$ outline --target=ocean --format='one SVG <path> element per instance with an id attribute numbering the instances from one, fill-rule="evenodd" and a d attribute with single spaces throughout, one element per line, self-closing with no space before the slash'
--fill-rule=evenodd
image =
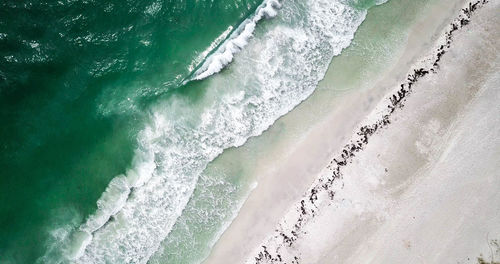
<path id="1" fill-rule="evenodd" d="M 247 168 L 256 165 L 234 158 L 216 162 L 221 154 L 228 155 L 253 137 L 259 136 L 279 119 L 309 97 L 323 78 L 333 58 L 350 45 L 357 30 L 371 8 L 385 1 L 365 0 L 249 0 L 225 1 L 202 0 L 112 1 L 70 0 L 63 1 L 7 0 L 0 3 L 0 223 L 0 263 L 199 263 L 207 256 L 218 238 L 231 221 L 255 184 Z"/>

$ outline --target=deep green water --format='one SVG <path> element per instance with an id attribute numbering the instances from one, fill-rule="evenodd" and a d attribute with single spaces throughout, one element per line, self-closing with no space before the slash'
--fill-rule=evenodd
<path id="1" fill-rule="evenodd" d="M 212 161 L 222 152 L 227 155 L 250 137 L 256 136 L 310 95 L 325 72 L 333 56 L 346 47 L 368 10 L 380 1 L 370 0 L 328 0 L 321 3 L 332 8 L 323 18 L 312 0 L 286 0 L 274 19 L 259 22 L 249 44 L 235 58 L 231 66 L 206 80 L 182 83 L 190 78 L 217 46 L 247 18 L 253 18 L 262 0 L 221 0 L 93 1 L 89 0 L 45 1 L 22 1 L 6 0 L 0 4 L 0 263 L 49 263 L 68 262 L 67 255 L 79 248 L 86 250 L 76 263 L 128 263 L 150 259 L 150 263 L 195 263 L 206 257 L 215 240 L 238 208 L 252 184 L 237 157 L 214 165 Z M 156 167 L 144 185 L 134 185 L 132 178 L 146 173 L 140 169 L 151 164 Z M 135 187 L 118 213 L 112 213 L 122 192 L 128 197 L 129 187 Z M 77 235 L 92 232 L 91 244 L 85 248 Z M 111 222 L 97 220 L 100 211 L 113 215 Z M 345 63 L 346 69 L 365 64 L 360 55 L 358 63 Z M 113 179 L 126 179 L 126 186 L 109 184 Z"/>
<path id="2" fill-rule="evenodd" d="M 150 101 L 161 95 L 176 92 L 181 78 L 189 74 L 188 64 L 229 26 L 237 24 L 257 8 L 260 0 L 225 1 L 16 1 L 0 1 L 0 244 L 0 263 L 10 259 L 17 263 L 32 263 L 44 253 L 49 230 L 54 226 L 54 221 L 78 225 L 84 217 L 96 210 L 96 201 L 112 178 L 130 166 L 138 130 L 143 126 L 142 112 Z"/>

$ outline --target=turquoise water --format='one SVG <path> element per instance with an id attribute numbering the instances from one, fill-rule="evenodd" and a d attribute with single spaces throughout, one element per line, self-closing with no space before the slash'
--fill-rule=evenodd
<path id="1" fill-rule="evenodd" d="M 238 2 L 182 1 L 59 1 L 1 1 L 0 6 L 0 117 L 2 124 L 0 131 L 0 166 L 1 170 L 0 189 L 0 263 L 8 259 L 18 263 L 32 263 L 44 253 L 50 230 L 57 224 L 79 225 L 85 216 L 96 210 L 96 201 L 114 176 L 124 172 L 130 165 L 136 143 L 136 134 L 142 127 L 147 104 L 159 96 L 181 90 L 178 76 L 188 76 L 190 62 L 229 26 L 236 24 L 253 12 L 260 2 L 256 0 Z"/>
<path id="2" fill-rule="evenodd" d="M 0 263 L 96 263 L 104 261 L 110 263 L 195 263 L 203 259 L 244 198 L 252 184 L 237 165 L 218 170 L 210 164 L 224 150 L 243 145 L 249 137 L 256 136 L 310 95 L 323 76 L 332 58 L 349 45 L 354 33 L 375 1 L 208 1 L 3 1 L 0 5 L 0 147 Z"/>

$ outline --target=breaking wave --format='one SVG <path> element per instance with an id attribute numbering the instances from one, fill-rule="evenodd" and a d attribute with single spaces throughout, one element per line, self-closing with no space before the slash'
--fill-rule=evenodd
<path id="1" fill-rule="evenodd" d="M 365 17 L 367 11 L 354 8 L 340 0 L 291 0 L 287 1 L 267 0 L 257 9 L 255 15 L 240 25 L 230 36 L 203 64 L 194 74 L 193 80 L 201 80 L 218 72 L 233 60 L 234 54 L 240 53 L 229 75 L 216 75 L 206 81 L 205 93 L 195 104 L 181 95 L 175 95 L 154 105 L 150 111 L 149 120 L 138 137 L 138 146 L 131 168 L 123 175 L 119 175 L 112 180 L 97 203 L 98 209 L 69 237 L 60 242 L 64 262 L 79 263 L 145 263 L 159 249 L 191 197 L 201 174 L 209 163 L 227 148 L 241 146 L 247 139 L 261 134 L 279 118 L 290 111 L 309 96 L 323 77 L 333 56 L 337 55 L 350 44 L 356 30 Z M 258 22 L 264 18 L 276 17 L 278 8 L 281 14 L 255 36 L 255 40 L 248 44 L 248 39 L 253 35 Z"/>
<path id="2" fill-rule="evenodd" d="M 262 5 L 258 7 L 254 16 L 245 20 L 217 50 L 212 55 L 208 57 L 202 65 L 194 74 L 191 80 L 201 80 L 219 72 L 233 60 L 235 54 L 241 51 L 248 43 L 254 32 L 257 23 L 264 18 L 268 19 L 276 16 L 278 11 L 281 7 L 281 0 L 265 0 Z"/>

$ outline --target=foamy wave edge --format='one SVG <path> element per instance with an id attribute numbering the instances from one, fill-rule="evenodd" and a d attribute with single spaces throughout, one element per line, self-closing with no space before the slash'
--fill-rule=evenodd
<path id="1" fill-rule="evenodd" d="M 235 54 L 239 53 L 248 43 L 249 39 L 253 36 L 257 23 L 263 19 L 269 19 L 274 17 L 277 15 L 277 11 L 281 8 L 283 0 L 265 0 L 257 9 L 254 16 L 245 20 L 213 54 L 209 56 L 198 70 L 193 74 L 195 75 L 184 83 L 194 80 L 201 80 L 219 72 L 232 62 Z"/>
<path id="2" fill-rule="evenodd" d="M 88 217 L 86 222 L 82 225 L 74 232 L 70 241 L 69 245 L 65 247 L 64 257 L 73 260 L 78 259 L 84 255 L 87 247 L 91 244 L 94 238 L 95 232 L 101 229 L 116 215 L 122 210 L 125 205 L 128 198 L 135 188 L 138 188 L 149 182 L 151 177 L 157 166 L 155 162 L 154 155 L 151 149 L 144 149 L 140 148 L 136 151 L 132 165 L 132 169 L 128 170 L 126 174 L 116 176 L 110 183 L 101 197 L 97 202 L 98 208 L 95 213 Z M 273 0 L 266 1 L 257 9 L 256 14 L 250 21 L 254 21 L 254 27 L 247 27 L 249 22 L 243 23 L 238 27 L 243 29 L 252 28 L 247 38 L 241 38 L 247 41 L 251 37 L 255 28 L 255 24 L 263 18 L 276 16 L 276 11 L 281 5 L 280 1 Z M 351 42 L 353 32 L 349 32 L 346 37 L 350 41 L 339 43 L 334 43 L 332 54 L 337 54 Z M 269 127 L 272 123 L 266 122 L 248 136 L 255 136 L 261 133 Z M 235 38 L 230 37 L 211 57 L 212 58 L 222 49 L 222 47 L 234 41 L 243 34 L 232 33 L 237 37 Z M 277 116 L 284 115 L 294 107 L 296 103 L 286 107 L 277 112 Z M 247 138 L 237 138 L 233 144 L 235 146 L 243 145 Z M 223 151 L 218 148 L 209 155 L 209 160 L 211 160 Z M 311 87 L 300 97 L 300 101 L 304 100 L 315 88 Z M 360 25 L 357 22 L 354 31 Z M 241 29 L 234 32 L 244 32 Z M 176 212 L 176 217 L 181 213 Z"/>
<path id="3" fill-rule="evenodd" d="M 113 178 L 97 202 L 97 208 L 96 212 L 88 217 L 86 222 L 82 225 L 72 234 L 72 238 L 69 244 L 65 250 L 65 257 L 71 260 L 76 260 L 82 256 L 86 248 L 92 241 L 93 237 L 93 233 L 101 228 L 115 215 L 123 208 L 126 203 L 129 196 L 134 188 L 139 188 L 145 184 L 151 177 L 156 167 L 153 153 L 139 150 L 136 150 L 132 164 L 132 168 L 127 170 L 126 175 L 119 175 Z"/>
<path id="4" fill-rule="evenodd" d="M 139 188 L 145 184 L 151 177 L 156 167 L 154 160 L 154 154 L 141 151 L 136 151 L 132 165 L 125 175 L 119 175 L 113 178 L 97 202 L 97 211 L 88 217 L 86 222 L 79 227 L 72 235 L 69 243 L 64 250 L 64 258 L 71 260 L 78 260 L 84 253 L 86 248 L 93 241 L 93 233 L 100 229 L 115 215 L 124 207 L 131 192 L 135 188 Z M 213 54 L 208 57 L 190 80 L 201 80 L 219 72 L 229 64 L 233 59 L 235 54 L 239 52 L 248 44 L 248 40 L 252 37 L 257 23 L 263 19 L 269 19 L 276 16 L 283 0 L 265 0 L 257 9 L 254 16 L 245 20 Z"/>

